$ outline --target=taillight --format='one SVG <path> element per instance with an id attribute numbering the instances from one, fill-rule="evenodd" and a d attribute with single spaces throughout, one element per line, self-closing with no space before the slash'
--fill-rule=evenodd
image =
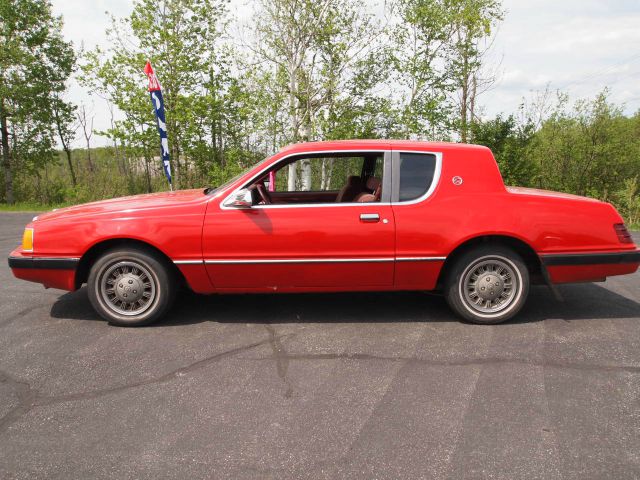
<path id="1" fill-rule="evenodd" d="M 621 244 L 622 243 L 633 243 L 633 240 L 631 236 L 624 223 L 620 223 L 618 224 L 614 224 L 614 229 L 618 238 Z"/>

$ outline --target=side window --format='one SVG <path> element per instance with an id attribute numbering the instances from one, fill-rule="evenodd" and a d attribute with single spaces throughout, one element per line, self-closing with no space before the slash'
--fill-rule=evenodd
<path id="1" fill-rule="evenodd" d="M 259 204 L 319 204 L 342 203 L 372 203 L 381 201 L 383 194 L 384 157 L 385 152 L 328 152 L 324 154 L 314 154 L 307 156 L 296 156 L 289 164 L 279 163 L 248 187 L 252 190 L 254 199 Z"/>
<path id="2" fill-rule="evenodd" d="M 312 158 L 302 158 L 289 165 L 283 167 L 276 172 L 277 180 L 275 184 L 275 192 L 333 191 L 341 189 L 345 184 L 350 176 L 360 176 L 362 171 L 363 157 L 316 157 Z M 292 183 L 288 180 L 292 178 Z"/>
<path id="3" fill-rule="evenodd" d="M 399 201 L 409 201 L 417 199 L 426 193 L 429 189 L 433 181 L 435 171 L 436 159 L 435 155 L 431 154 L 415 153 L 400 153 L 399 158 Z"/>

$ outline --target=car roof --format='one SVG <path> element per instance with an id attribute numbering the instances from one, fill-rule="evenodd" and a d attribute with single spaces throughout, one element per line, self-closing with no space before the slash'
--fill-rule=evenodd
<path id="1" fill-rule="evenodd" d="M 447 142 L 437 142 L 406 140 L 391 139 L 355 139 L 351 140 L 338 140 L 307 142 L 296 143 L 288 145 L 281 150 L 281 153 L 288 153 L 331 150 L 342 149 L 399 149 L 406 148 L 410 149 L 439 150 L 450 150 L 454 149 L 467 150 L 486 150 L 487 147 L 477 145 Z"/>

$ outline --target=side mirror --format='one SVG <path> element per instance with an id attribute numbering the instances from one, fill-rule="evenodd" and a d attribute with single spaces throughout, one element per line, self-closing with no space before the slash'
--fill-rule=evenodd
<path id="1" fill-rule="evenodd" d="M 243 188 L 234 193 L 225 203 L 225 205 L 236 208 L 243 209 L 251 208 L 253 204 L 252 192 L 249 189 Z"/>

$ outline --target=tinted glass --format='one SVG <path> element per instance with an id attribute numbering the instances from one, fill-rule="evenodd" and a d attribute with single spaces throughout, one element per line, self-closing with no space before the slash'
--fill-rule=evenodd
<path id="1" fill-rule="evenodd" d="M 434 154 L 406 153 L 400 153 L 400 174 L 399 197 L 399 201 L 408 201 L 416 199 L 420 197 L 426 193 L 432 184 L 435 170 L 436 158 Z"/>

